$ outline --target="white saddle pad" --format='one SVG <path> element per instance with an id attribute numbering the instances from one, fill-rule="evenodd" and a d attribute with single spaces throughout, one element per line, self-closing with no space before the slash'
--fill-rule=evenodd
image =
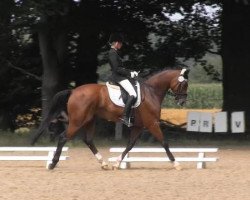
<path id="1" fill-rule="evenodd" d="M 111 100 L 114 104 L 118 106 L 125 107 L 125 105 L 122 99 L 121 95 L 121 91 L 119 86 L 108 84 L 110 83 L 106 82 L 106 85 L 108 89 L 109 96 Z M 139 106 L 141 102 L 141 93 L 140 86 L 139 82 L 136 82 L 137 93 L 138 97 L 137 95 L 137 100 L 133 106 L 132 107 L 134 108 Z"/>

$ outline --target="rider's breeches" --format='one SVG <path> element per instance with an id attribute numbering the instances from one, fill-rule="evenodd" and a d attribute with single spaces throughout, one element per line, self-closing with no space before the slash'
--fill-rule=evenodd
<path id="1" fill-rule="evenodd" d="M 126 79 L 119 82 L 119 84 L 127 91 L 130 96 L 134 96 L 136 99 L 137 96 L 133 86 L 132 85 L 128 79 Z"/>

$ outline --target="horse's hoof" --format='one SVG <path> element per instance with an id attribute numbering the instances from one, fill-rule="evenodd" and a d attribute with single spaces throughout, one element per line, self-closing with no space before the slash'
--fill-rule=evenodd
<path id="1" fill-rule="evenodd" d="M 108 170 L 109 168 L 108 164 L 104 164 L 106 165 L 102 165 L 101 168 L 104 170 Z"/>
<path id="2" fill-rule="evenodd" d="M 52 164 L 49 164 L 48 168 L 49 170 L 53 170 L 55 168 L 55 164 L 51 163 Z"/>
<path id="3" fill-rule="evenodd" d="M 113 165 L 112 167 L 112 171 L 113 170 L 115 171 L 119 169 L 119 166 L 115 165 Z"/>
<path id="4" fill-rule="evenodd" d="M 175 169 L 179 171 L 183 169 L 182 168 L 179 164 L 179 166 L 176 166 Z"/>
<path id="5" fill-rule="evenodd" d="M 175 161 L 174 164 L 174 168 L 179 171 L 183 169 L 182 168 L 180 164 L 180 163 Z"/>

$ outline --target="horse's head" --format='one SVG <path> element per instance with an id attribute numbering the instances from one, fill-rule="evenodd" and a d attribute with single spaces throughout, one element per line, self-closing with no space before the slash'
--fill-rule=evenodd
<path id="1" fill-rule="evenodd" d="M 189 70 L 185 69 L 182 69 L 181 72 L 176 74 L 176 75 L 171 81 L 170 85 L 170 89 L 172 93 L 175 98 L 175 100 L 179 106 L 180 104 L 182 107 L 185 103 L 187 99 L 188 80 L 188 76 Z"/>

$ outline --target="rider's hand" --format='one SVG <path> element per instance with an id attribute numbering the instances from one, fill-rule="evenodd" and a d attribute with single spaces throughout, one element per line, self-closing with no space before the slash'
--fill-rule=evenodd
<path id="1" fill-rule="evenodd" d="M 134 71 L 134 75 L 137 76 L 138 76 L 138 72 L 136 71 Z"/>
<path id="2" fill-rule="evenodd" d="M 137 76 L 138 76 L 138 72 L 134 71 L 132 71 L 131 73 L 130 71 L 131 77 L 132 78 L 133 78 Z"/>

